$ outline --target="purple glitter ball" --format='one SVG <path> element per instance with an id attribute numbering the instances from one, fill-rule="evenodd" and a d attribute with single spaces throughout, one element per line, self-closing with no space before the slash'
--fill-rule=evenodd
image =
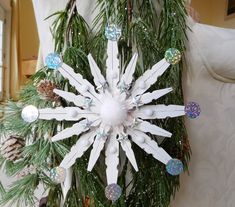
<path id="1" fill-rule="evenodd" d="M 192 119 L 194 119 L 198 117 L 200 115 L 201 111 L 199 104 L 195 102 L 190 102 L 186 105 L 185 110 L 185 112 L 188 117 Z"/>
<path id="2" fill-rule="evenodd" d="M 107 198 L 113 202 L 114 202 L 119 199 L 122 193 L 122 190 L 120 186 L 116 184 L 112 184 L 108 185 L 105 189 L 105 194 Z"/>

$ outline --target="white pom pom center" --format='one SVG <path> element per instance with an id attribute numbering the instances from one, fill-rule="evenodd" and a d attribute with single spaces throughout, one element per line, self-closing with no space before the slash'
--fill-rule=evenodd
<path id="1" fill-rule="evenodd" d="M 100 114 L 101 117 L 103 122 L 104 123 L 111 126 L 116 126 L 121 124 L 126 120 L 127 116 L 127 111 L 125 106 L 126 105 L 121 102 L 112 98 L 109 98 L 105 99 L 101 107 Z"/>

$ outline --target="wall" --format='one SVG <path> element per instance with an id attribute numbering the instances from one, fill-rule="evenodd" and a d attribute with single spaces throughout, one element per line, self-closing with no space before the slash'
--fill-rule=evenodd
<path id="1" fill-rule="evenodd" d="M 216 26 L 228 28 L 235 28 L 235 17 L 226 19 L 225 16 L 226 4 L 226 0 L 192 0 L 192 7 L 193 7 L 197 10 L 200 15 L 201 22 L 206 24 L 210 24 Z"/>
<path id="2" fill-rule="evenodd" d="M 21 56 L 21 60 L 30 59 L 37 57 L 38 53 L 39 42 L 35 19 L 34 12 L 31 0 L 20 0 L 20 18 L 19 16 L 20 24 L 20 38 Z"/>
<path id="3" fill-rule="evenodd" d="M 5 65 L 6 69 L 4 72 L 4 87 L 3 85 L 4 90 L 4 94 L 5 98 L 9 99 L 10 97 L 10 77 L 9 73 L 10 63 L 10 51 L 11 39 L 10 35 L 6 35 L 4 43 L 6 56 L 5 57 Z M 6 34 L 10 34 L 11 32 L 11 7 L 10 0 L 0 0 L 0 3 L 1 7 L 5 10 L 6 20 L 5 28 L 6 30 Z"/>
<path id="4" fill-rule="evenodd" d="M 36 61 L 38 55 L 39 45 L 39 39 L 37 30 L 35 17 L 32 2 L 31 0 L 20 0 L 19 3 L 19 21 L 20 27 L 19 25 L 20 31 L 20 48 L 21 70 L 21 84 L 23 84 L 27 81 L 26 76 L 27 75 L 34 73 L 36 65 Z M 29 64 L 28 62 L 33 62 L 33 64 Z M 31 60 L 34 59 L 35 61 L 28 61 Z"/>

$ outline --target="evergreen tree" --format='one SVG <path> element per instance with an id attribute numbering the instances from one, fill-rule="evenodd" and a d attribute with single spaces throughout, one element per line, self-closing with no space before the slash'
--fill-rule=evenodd
<path id="1" fill-rule="evenodd" d="M 92 82 L 92 79 L 87 57 L 90 52 L 100 67 L 105 66 L 107 41 L 104 34 L 106 25 L 114 23 L 122 28 L 122 36 L 118 43 L 121 67 L 125 66 L 131 59 L 133 52 L 137 50 L 139 57 L 135 78 L 141 75 L 155 63 L 164 57 L 164 52 L 169 48 L 177 48 L 183 53 L 185 49 L 186 32 L 186 13 L 183 0 L 96 0 L 99 12 L 93 22 L 92 28 L 90 28 L 75 7 L 76 0 L 70 0 L 65 9 L 51 15 L 56 17 L 52 30 L 55 41 L 55 51 L 63 56 L 63 61 L 74 69 L 76 73 L 80 73 L 85 78 Z M 72 122 L 49 120 L 51 121 L 39 120 L 31 124 L 25 123 L 21 117 L 22 108 L 27 105 L 34 105 L 39 108 L 52 107 L 59 105 L 64 107 L 73 105 L 51 94 L 51 89 L 55 86 L 76 93 L 75 89 L 64 79 L 59 75 L 45 66 L 33 76 L 30 81 L 20 93 L 20 100 L 16 103 L 9 101 L 4 108 L 5 115 L 1 122 L 1 132 L 6 135 L 11 134 L 18 135 L 28 143 L 22 150 L 22 158 L 16 162 L 1 157 L 0 162 L 9 176 L 13 176 L 32 165 L 36 170 L 16 181 L 6 193 L 1 186 L 2 197 L 0 201 L 1 206 L 8 202 L 17 203 L 18 207 L 29 206 L 34 206 L 34 191 L 39 183 L 43 183 L 44 187 L 49 190 L 47 207 L 56 207 L 60 205 L 62 197 L 61 186 L 52 182 L 47 172 L 54 167 L 58 166 L 63 158 L 79 137 L 75 136 L 64 141 L 56 142 L 51 142 L 50 137 L 56 134 L 59 128 L 72 126 Z M 128 166 L 128 160 L 124 164 L 123 169 L 118 181 L 119 185 L 124 189 L 121 197 L 114 205 L 105 198 L 104 190 L 107 184 L 103 173 L 105 169 L 104 154 L 91 173 L 86 171 L 90 151 L 86 153 L 73 167 L 73 179 L 72 186 L 65 200 L 64 206 L 73 207 L 87 206 L 106 207 L 110 206 L 131 207 L 141 206 L 146 207 L 164 207 L 169 206 L 171 198 L 179 187 L 179 177 L 170 176 L 166 171 L 164 165 L 137 147 L 133 146 L 140 172 L 136 172 Z M 190 157 L 190 149 L 182 118 L 156 120 L 152 122 L 173 133 L 172 138 L 163 140 L 156 136 L 152 136 L 171 156 L 179 159 L 184 163 L 185 171 Z M 153 87 L 154 90 L 173 86 L 174 90 L 171 94 L 160 99 L 160 103 L 168 104 L 172 103 L 182 105 L 183 101 L 181 83 L 182 63 L 174 66 L 163 75 Z M 132 172 L 132 183 L 126 183 L 127 170 Z"/>

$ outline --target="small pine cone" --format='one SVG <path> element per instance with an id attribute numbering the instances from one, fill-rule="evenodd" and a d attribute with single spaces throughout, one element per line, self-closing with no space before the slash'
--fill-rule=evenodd
<path id="1" fill-rule="evenodd" d="M 14 161 L 18 160 L 23 157 L 22 156 L 21 150 L 25 145 L 25 141 L 21 138 L 17 136 L 11 135 L 7 140 L 3 142 L 1 149 L 1 155 L 5 158 L 10 161 Z"/>
<path id="2" fill-rule="evenodd" d="M 38 85 L 37 87 L 37 91 L 40 96 L 44 99 L 50 101 L 59 102 L 60 98 L 60 96 L 59 96 L 52 91 L 57 88 L 57 85 L 53 82 L 49 80 L 41 80 Z"/>

